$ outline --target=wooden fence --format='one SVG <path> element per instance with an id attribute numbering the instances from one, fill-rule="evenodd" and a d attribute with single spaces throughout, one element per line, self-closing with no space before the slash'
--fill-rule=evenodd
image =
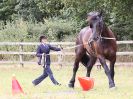
<path id="1" fill-rule="evenodd" d="M 36 45 L 36 46 L 40 44 L 36 42 L 0 42 L 0 46 L 6 45 L 7 46 L 19 46 L 19 50 L 18 52 L 14 51 L 0 51 L 0 54 L 15 55 L 19 55 L 19 61 L 4 61 L 0 60 L 0 63 L 20 63 L 23 67 L 24 63 L 34 63 L 36 62 L 24 61 L 23 60 L 23 55 L 35 55 L 36 52 L 24 52 L 23 50 L 23 46 L 31 46 Z M 58 45 L 64 46 L 69 49 L 71 49 L 75 47 L 75 42 L 52 42 L 49 44 L 56 46 L 60 46 Z M 125 52 L 117 52 L 117 55 L 122 55 L 120 56 L 125 55 L 133 55 L 133 51 L 129 52 L 127 51 L 123 51 Z M 133 41 L 117 41 L 117 44 L 124 44 L 128 45 L 129 44 L 133 44 Z M 57 52 L 53 52 L 49 54 L 53 55 L 57 55 L 58 57 L 58 62 L 55 63 L 58 63 L 59 62 L 62 56 L 58 53 Z M 69 52 L 65 51 L 65 55 L 75 55 L 75 53 L 73 52 Z M 128 63 L 131 64 L 133 63 Z"/>

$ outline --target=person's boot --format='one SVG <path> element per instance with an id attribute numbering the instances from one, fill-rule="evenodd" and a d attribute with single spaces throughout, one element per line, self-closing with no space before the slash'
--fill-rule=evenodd
<path id="1" fill-rule="evenodd" d="M 57 82 L 55 85 L 61 86 L 61 84 Z"/>
<path id="2" fill-rule="evenodd" d="M 35 88 L 36 85 L 33 80 L 32 82 L 32 83 Z"/>

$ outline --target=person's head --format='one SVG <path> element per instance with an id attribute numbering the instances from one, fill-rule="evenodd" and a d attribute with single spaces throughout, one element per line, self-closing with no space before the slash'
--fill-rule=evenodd
<path id="1" fill-rule="evenodd" d="M 41 35 L 39 39 L 41 43 L 46 43 L 47 41 L 47 37 L 43 35 L 42 37 Z"/>

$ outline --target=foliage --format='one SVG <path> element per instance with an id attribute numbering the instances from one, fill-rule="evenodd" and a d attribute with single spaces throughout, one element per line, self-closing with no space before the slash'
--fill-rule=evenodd
<path id="1" fill-rule="evenodd" d="M 62 41 L 66 34 L 67 35 L 71 35 L 76 33 L 79 29 L 80 28 L 79 24 L 77 25 L 76 21 L 71 20 L 67 20 L 55 18 L 53 19 L 49 19 L 45 20 L 45 23 L 33 23 L 20 20 L 19 20 L 14 23 L 10 23 L 8 22 L 3 28 L 3 25 L 1 25 L 0 36 L 0 41 L 14 41 L 18 42 L 31 41 L 37 42 L 40 35 L 44 35 L 48 36 L 49 39 L 54 41 L 54 40 L 58 41 Z M 79 28 L 77 28 L 78 26 Z"/>
<path id="2" fill-rule="evenodd" d="M 86 14 L 91 11 L 96 11 L 103 10 L 104 14 L 104 19 L 107 25 L 111 27 L 116 34 L 117 34 L 118 40 L 129 40 L 127 39 L 133 40 L 133 28 L 132 30 L 133 24 L 133 0 L 0 0 L 0 30 L 0 35 L 3 35 L 3 31 L 5 36 L 5 34 L 9 36 L 11 37 L 9 38 L 14 38 L 13 33 L 15 31 L 20 31 L 18 32 L 22 34 L 18 34 L 16 35 L 20 35 L 24 34 L 25 40 L 29 39 L 29 42 L 32 38 L 32 41 L 36 40 L 40 34 L 45 34 L 50 37 L 50 40 L 58 40 L 60 41 L 64 39 L 65 35 L 69 35 L 70 37 L 75 36 L 75 34 L 80 31 L 79 30 L 87 25 L 85 21 L 86 19 Z M 11 26 L 16 27 L 16 21 L 20 20 L 27 24 L 25 26 L 27 29 L 23 31 L 22 27 L 19 28 L 15 30 L 15 27 L 14 29 L 9 27 L 8 25 L 11 24 Z M 9 32 L 10 30 L 12 33 Z M 8 33 L 7 32 L 8 29 Z"/>
<path id="3" fill-rule="evenodd" d="M 7 20 L 12 21 L 12 17 L 15 13 L 15 5 L 17 4 L 16 0 L 0 0 L 0 20 L 2 20 L 6 25 L 6 22 Z"/>

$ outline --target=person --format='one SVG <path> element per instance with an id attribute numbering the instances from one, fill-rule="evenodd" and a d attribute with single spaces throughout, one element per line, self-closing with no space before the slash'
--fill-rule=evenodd
<path id="1" fill-rule="evenodd" d="M 59 51 L 61 51 L 61 48 L 54 47 L 49 44 L 47 44 L 47 40 L 46 36 L 40 36 L 40 41 L 42 43 L 38 46 L 36 55 L 39 59 L 38 64 L 41 65 L 41 61 L 44 61 L 43 66 L 44 70 L 43 68 L 43 74 L 34 80 L 32 82 L 35 87 L 37 85 L 45 79 L 45 78 L 49 76 L 51 80 L 53 83 L 53 84 L 58 85 L 62 85 L 60 83 L 56 81 L 53 75 L 53 73 L 50 67 L 50 62 L 51 64 L 50 57 L 50 53 L 49 55 L 50 51 L 50 50 Z M 43 59 L 45 60 L 42 60 Z"/>

